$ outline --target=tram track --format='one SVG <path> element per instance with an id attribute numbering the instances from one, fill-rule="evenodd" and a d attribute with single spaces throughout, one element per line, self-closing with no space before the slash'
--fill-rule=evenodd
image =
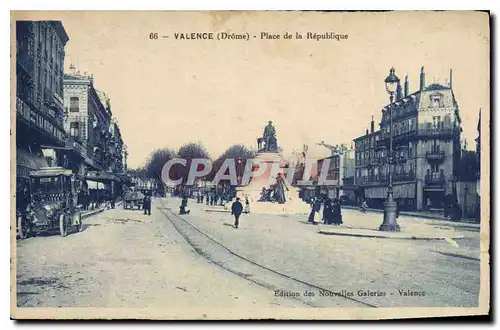
<path id="1" fill-rule="evenodd" d="M 286 274 L 249 259 L 232 250 L 217 240 L 188 221 L 179 216 L 166 207 L 163 201 L 162 206 L 158 209 L 171 224 L 175 229 L 194 250 L 198 254 L 208 261 L 233 274 L 239 277 L 271 290 L 280 297 L 293 299 L 311 307 L 323 308 L 326 307 L 369 307 L 376 308 L 377 306 L 357 299 L 339 292 L 310 283 Z M 306 292 L 315 294 L 314 296 L 306 294 Z"/>

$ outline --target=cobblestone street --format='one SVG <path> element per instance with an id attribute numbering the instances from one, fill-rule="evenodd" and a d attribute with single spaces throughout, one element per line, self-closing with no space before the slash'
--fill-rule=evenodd
<path id="1" fill-rule="evenodd" d="M 229 213 L 204 211 L 205 206 L 190 200 L 191 215 L 178 217 L 179 198 L 154 199 L 152 216 L 146 216 L 140 211 L 118 209 L 105 211 L 84 220 L 84 232 L 70 234 L 64 238 L 57 235 L 42 235 L 17 242 L 17 306 L 58 307 L 208 307 L 234 308 L 253 307 L 361 306 L 390 307 L 400 306 L 441 307 L 447 306 L 466 307 L 477 306 L 479 291 L 479 234 L 477 226 L 441 221 L 426 220 L 424 226 L 460 231 L 464 238 L 452 242 L 366 238 L 319 235 L 318 230 L 324 226 L 310 226 L 302 216 L 279 216 L 252 214 L 242 214 L 239 230 L 232 227 L 233 219 Z M 353 292 L 352 299 L 337 299 L 324 302 L 325 298 L 318 296 L 318 289 L 313 289 L 316 296 L 307 300 L 275 296 L 275 290 L 292 291 L 302 290 L 303 286 L 298 281 L 334 292 Z M 344 227 L 380 221 L 380 215 L 344 210 Z M 415 219 L 401 217 L 397 220 L 403 228 L 415 226 Z M 409 291 L 420 293 L 412 296 L 405 295 Z M 271 274 L 265 267 L 282 275 Z M 185 224 L 178 228 L 173 224 Z"/>

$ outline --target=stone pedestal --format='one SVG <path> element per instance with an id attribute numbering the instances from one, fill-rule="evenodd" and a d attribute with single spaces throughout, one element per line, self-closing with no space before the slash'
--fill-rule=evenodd
<path id="1" fill-rule="evenodd" d="M 281 153 L 269 153 L 264 152 L 260 153 L 257 153 L 255 159 L 257 159 L 261 165 L 259 166 L 266 166 L 265 172 L 261 175 L 257 177 L 252 177 L 250 182 L 247 186 L 239 187 L 237 190 L 237 197 L 240 197 L 243 201 L 245 196 L 248 196 L 251 203 L 256 202 L 260 199 L 262 188 L 269 188 L 271 184 L 275 184 L 275 177 L 271 179 L 271 174 L 272 168 L 276 163 L 283 164 L 283 159 Z M 282 168 L 279 172 L 283 172 Z"/>
<path id="2" fill-rule="evenodd" d="M 236 196 L 240 198 L 242 203 L 245 204 L 245 197 L 248 196 L 250 203 L 250 209 L 252 213 L 283 214 L 308 214 L 310 211 L 310 206 L 299 198 L 299 188 L 288 186 L 289 190 L 285 190 L 286 202 L 283 204 L 267 202 L 258 202 L 261 196 L 262 188 L 268 189 L 270 185 L 275 183 L 277 173 L 271 173 L 272 171 L 273 164 L 280 163 L 280 173 L 284 173 L 286 169 L 283 167 L 285 164 L 284 159 L 280 153 L 261 152 L 257 154 L 256 157 L 262 166 L 266 165 L 266 169 L 264 173 L 256 178 L 252 177 L 250 183 L 246 186 L 237 188 Z"/>

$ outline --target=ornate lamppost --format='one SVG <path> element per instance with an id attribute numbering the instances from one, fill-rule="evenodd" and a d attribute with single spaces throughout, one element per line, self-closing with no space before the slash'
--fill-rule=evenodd
<path id="1" fill-rule="evenodd" d="M 391 68 L 389 76 L 385 80 L 385 84 L 386 90 L 389 95 L 390 99 L 389 113 L 390 129 L 388 157 L 389 173 L 388 190 L 386 200 L 384 206 L 384 218 L 382 223 L 379 228 L 380 231 L 388 231 L 399 232 L 400 228 L 396 220 L 397 204 L 393 196 L 393 169 L 394 159 L 393 155 L 392 112 L 394 96 L 395 93 L 400 80 L 395 74 L 394 68 Z"/>

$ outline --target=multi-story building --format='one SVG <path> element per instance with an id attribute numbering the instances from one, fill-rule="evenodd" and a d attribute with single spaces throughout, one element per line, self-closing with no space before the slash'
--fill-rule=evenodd
<path id="1" fill-rule="evenodd" d="M 119 174 L 124 173 L 123 142 L 117 122 L 113 118 L 110 99 L 102 92 L 95 89 L 93 76 L 78 73 L 72 65 L 71 72 L 64 76 L 64 103 L 67 115 L 65 126 L 67 132 L 70 137 L 75 156 L 72 163 L 78 165 L 77 172 L 83 176 L 89 181 L 103 183 L 108 190 L 113 194 L 122 190 L 117 188 L 117 183 L 122 183 Z M 91 182 L 89 187 L 94 186 Z"/>
<path id="2" fill-rule="evenodd" d="M 355 199 L 358 204 L 364 199 L 368 197 L 365 194 L 365 188 L 367 187 L 379 185 L 380 180 L 383 179 L 385 174 L 381 166 L 383 154 L 376 149 L 376 144 L 379 143 L 381 133 L 379 130 L 375 131 L 375 124 L 373 116 L 369 127 L 371 128 L 366 130 L 365 134 L 353 140 L 355 147 L 355 168 L 354 173 Z M 372 207 L 380 207 L 378 200 L 372 200 Z"/>
<path id="3" fill-rule="evenodd" d="M 80 172 L 84 173 L 87 171 L 108 171 L 107 143 L 111 137 L 110 129 L 111 113 L 110 109 L 102 102 L 103 95 L 94 88 L 92 76 L 82 75 L 74 70 L 72 65 L 70 74 L 64 75 L 64 103 L 67 115 L 65 123 L 65 128 L 69 135 L 73 140 L 81 145 L 85 160 L 82 164 L 82 168 Z"/>
<path id="4" fill-rule="evenodd" d="M 124 162 L 124 143 L 122 138 L 121 133 L 117 120 L 113 118 L 111 126 L 111 132 L 112 136 L 108 146 L 108 152 L 110 156 L 110 171 L 114 173 L 125 173 Z"/>
<path id="5" fill-rule="evenodd" d="M 341 146 L 332 146 L 321 143 L 332 151 L 332 156 L 318 160 L 317 166 L 318 182 L 321 192 L 327 195 L 331 198 L 342 198 L 342 200 L 349 202 L 354 202 L 354 194 L 352 181 L 354 177 L 354 150 L 343 145 Z M 322 182 L 322 179 L 326 179 L 327 181 Z"/>
<path id="6" fill-rule="evenodd" d="M 69 39 L 61 22 L 57 21 L 16 21 L 16 162 L 16 176 L 19 190 L 19 184 L 24 185 L 30 171 L 46 166 L 54 166 L 61 165 L 62 159 L 59 155 L 58 148 L 64 146 L 66 136 L 63 125 L 64 110 L 63 103 L 63 73 L 65 53 L 64 48 Z M 49 157 L 45 158 L 44 151 L 48 152 Z"/>
<path id="7" fill-rule="evenodd" d="M 405 78 L 404 89 L 398 86 L 394 102 L 383 107 L 380 125 L 380 132 L 374 132 L 355 139 L 357 159 L 356 174 L 356 184 L 364 191 L 360 194 L 374 207 L 382 207 L 387 194 L 389 167 L 388 160 L 391 114 L 392 113 L 393 159 L 393 191 L 401 209 L 421 210 L 426 209 L 442 209 L 446 195 L 454 193 L 460 159 L 461 118 L 458 105 L 452 87 L 452 71 L 447 85 L 435 84 L 425 86 L 425 74 L 423 66 L 420 73 L 420 89 L 410 94 L 408 77 Z M 373 144 L 373 148 L 366 148 L 366 143 Z"/>

